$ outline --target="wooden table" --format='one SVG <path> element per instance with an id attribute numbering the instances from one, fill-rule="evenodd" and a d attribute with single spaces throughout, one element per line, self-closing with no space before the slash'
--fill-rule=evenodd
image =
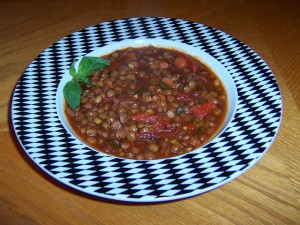
<path id="1" fill-rule="evenodd" d="M 239 1 L 235 0 L 217 1 L 164 1 L 136 0 L 70 1 L 0 1 L 0 83 L 0 207 L 0 225 L 20 224 L 33 225 L 42 224 L 147 224 L 300 224 L 300 140 L 299 136 L 300 128 L 300 74 L 300 26 L 299 1 L 271 0 L 259 1 L 251 0 Z M 282 93 L 284 110 L 280 131 L 275 141 L 265 156 L 251 169 L 238 178 L 219 188 L 202 195 L 174 202 L 138 205 L 134 204 L 116 203 L 90 197 L 74 191 L 51 178 L 43 172 L 27 158 L 14 136 L 10 123 L 10 104 L 15 85 L 29 63 L 43 50 L 56 41 L 76 30 L 98 23 L 110 20 L 138 16 L 159 16 L 181 18 L 205 24 L 217 28 L 230 34 L 254 49 L 269 65 L 276 77 Z"/>

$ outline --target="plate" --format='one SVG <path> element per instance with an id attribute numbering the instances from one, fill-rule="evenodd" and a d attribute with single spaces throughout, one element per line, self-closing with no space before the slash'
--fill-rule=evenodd
<path id="1" fill-rule="evenodd" d="M 139 202 L 157 202 L 177 200 L 201 194 L 214 189 L 238 177 L 251 167 L 264 155 L 275 139 L 281 122 L 282 110 L 282 99 L 275 77 L 270 69 L 260 56 L 245 44 L 220 30 L 198 23 L 180 19 L 159 17 L 139 17 L 110 21 L 94 25 L 68 35 L 47 48 L 26 68 L 14 91 L 11 109 L 13 128 L 22 147 L 35 164 L 57 180 L 68 186 L 97 197 L 120 201 Z M 207 53 L 216 59 L 228 71 L 234 82 L 237 89 L 237 104 L 234 116 L 222 133 L 205 146 L 187 154 L 167 159 L 149 161 L 124 159 L 106 155 L 90 148 L 82 143 L 64 127 L 59 117 L 56 105 L 56 95 L 58 86 L 65 72 L 73 61 L 97 49 L 119 42 L 134 39 L 157 39 L 157 38 L 189 45 Z"/>

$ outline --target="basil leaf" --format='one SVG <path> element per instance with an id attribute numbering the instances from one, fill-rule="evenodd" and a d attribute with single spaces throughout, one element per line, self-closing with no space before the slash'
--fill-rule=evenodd
<path id="1" fill-rule="evenodd" d="M 90 82 L 89 76 L 97 70 L 102 70 L 105 66 L 109 66 L 111 61 L 97 57 L 83 57 L 80 62 L 79 65 L 78 72 L 76 71 L 75 66 L 75 62 L 74 60 L 69 69 L 69 73 L 73 76 L 72 80 L 66 83 L 64 87 L 63 92 L 65 99 L 69 106 L 74 110 L 75 110 L 79 107 L 80 103 L 81 88 L 80 83 L 84 83 L 88 85 L 92 85 L 91 80 Z"/>
<path id="2" fill-rule="evenodd" d="M 77 80 L 80 82 L 82 82 L 88 85 L 92 85 L 92 83 L 88 77 L 83 77 L 82 79 L 82 77 Z"/>
<path id="3" fill-rule="evenodd" d="M 77 73 L 76 74 L 75 64 L 75 60 L 74 60 L 69 69 L 69 73 L 74 77 L 76 77 Z"/>
<path id="4" fill-rule="evenodd" d="M 110 65 L 110 61 L 108 60 L 97 57 L 83 57 L 80 62 L 78 70 L 78 73 L 79 79 L 83 79 L 87 77 L 93 73 L 97 70 L 101 70 L 106 66 Z"/>
<path id="5" fill-rule="evenodd" d="M 74 110 L 75 110 L 78 108 L 80 104 L 80 100 L 81 88 L 79 83 L 73 80 L 67 82 L 63 89 L 63 93 L 66 100 L 69 106 Z"/>

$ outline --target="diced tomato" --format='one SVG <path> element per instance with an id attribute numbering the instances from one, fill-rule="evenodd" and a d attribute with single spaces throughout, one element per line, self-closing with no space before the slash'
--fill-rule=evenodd
<path id="1" fill-rule="evenodd" d="M 147 145 L 144 141 L 140 140 L 133 140 L 135 141 L 131 141 L 129 142 L 131 146 L 138 147 L 140 149 L 146 149 Z"/>
<path id="2" fill-rule="evenodd" d="M 143 123 L 148 123 L 153 124 L 157 122 L 158 120 L 158 116 L 146 113 L 141 113 L 137 112 L 137 113 L 132 114 L 132 120 L 136 122 Z"/>
<path id="3" fill-rule="evenodd" d="M 161 101 L 166 101 L 166 96 L 163 94 L 158 94 L 159 97 Z"/>
<path id="4" fill-rule="evenodd" d="M 178 57 L 174 60 L 174 64 L 177 68 L 182 69 L 187 66 L 187 60 L 184 58 L 180 56 Z"/>
<path id="5" fill-rule="evenodd" d="M 157 134 L 153 132 L 137 132 L 136 136 L 137 136 L 138 139 L 157 139 L 161 137 Z"/>
<path id="6" fill-rule="evenodd" d="M 191 59 L 192 60 L 188 60 L 188 62 L 190 69 L 193 73 L 197 72 L 197 71 L 199 67 L 198 63 L 195 61 Z"/>
<path id="7" fill-rule="evenodd" d="M 155 138 L 153 139 L 162 138 L 171 138 L 175 136 L 179 131 L 179 129 L 177 126 L 173 126 L 170 128 L 168 128 L 168 129 L 156 126 L 156 128 L 155 129 L 153 125 L 151 128 L 152 131 L 148 132 L 137 132 L 136 136 L 137 136 L 138 139 L 142 139 Z"/>
<path id="8" fill-rule="evenodd" d="M 137 58 L 136 54 L 129 52 L 127 55 L 129 59 L 133 60 L 137 60 Z"/>
<path id="9" fill-rule="evenodd" d="M 167 69 L 169 66 L 170 65 L 166 62 L 164 61 L 160 63 L 159 66 L 160 69 Z"/>
<path id="10" fill-rule="evenodd" d="M 169 133 L 173 132 L 174 127 L 171 124 L 167 123 L 161 123 L 159 122 L 157 123 L 150 127 L 152 128 L 149 128 L 153 131 L 155 131 L 157 133 Z"/>
<path id="11" fill-rule="evenodd" d="M 137 138 L 139 139 L 154 138 L 170 138 L 177 134 L 179 130 L 179 128 L 170 124 L 167 116 L 158 116 L 145 113 L 135 113 L 132 117 L 133 120 L 137 122 L 146 123 L 151 124 L 149 132 L 137 132 Z"/>
<path id="12" fill-rule="evenodd" d="M 187 123 L 189 124 L 185 124 L 184 127 L 184 129 L 185 127 L 190 134 L 195 134 L 199 132 L 200 131 L 199 126 L 193 123 Z"/>
<path id="13" fill-rule="evenodd" d="M 186 56 L 182 54 L 178 54 L 178 56 L 175 60 L 174 63 L 176 67 L 181 69 L 187 66 L 190 68 L 191 72 L 195 73 L 196 72 L 197 72 L 199 68 L 199 64 L 191 57 L 186 57 Z"/>
<path id="14" fill-rule="evenodd" d="M 180 93 L 177 95 L 177 101 L 181 103 L 185 103 L 188 102 L 193 101 L 193 96 L 188 93 L 184 92 Z"/>
<path id="15" fill-rule="evenodd" d="M 113 70 L 118 69 L 120 67 L 120 63 L 116 61 L 115 61 L 111 63 L 110 64 L 110 68 Z"/>
<path id="16" fill-rule="evenodd" d="M 172 126 L 172 127 L 173 128 L 166 131 L 165 129 L 165 131 L 157 134 L 161 137 L 159 138 L 171 138 L 178 134 L 179 130 L 180 129 L 176 126 Z"/>
<path id="17" fill-rule="evenodd" d="M 192 123 L 187 124 L 185 125 L 189 131 L 190 130 L 194 131 L 197 130 L 199 127 L 198 126 Z"/>
<path id="18" fill-rule="evenodd" d="M 195 117 L 199 120 L 201 120 L 206 116 L 212 112 L 212 110 L 216 108 L 216 105 L 213 103 L 209 102 L 205 102 L 197 105 L 192 106 L 191 109 L 191 110 Z"/>

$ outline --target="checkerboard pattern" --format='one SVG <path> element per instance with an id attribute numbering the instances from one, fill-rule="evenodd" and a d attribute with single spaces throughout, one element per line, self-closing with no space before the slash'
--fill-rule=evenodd
<path id="1" fill-rule="evenodd" d="M 80 191 L 96 196 L 115 200 L 137 202 L 153 202 L 173 200 L 194 196 L 208 191 L 218 187 L 241 175 L 261 158 L 273 142 L 280 126 L 282 110 L 282 99 L 276 80 L 270 69 L 257 53 L 233 37 L 219 30 L 201 24 L 180 19 L 157 17 L 141 17 L 124 19 L 100 23 L 81 30 L 63 38 L 44 50 L 26 69 L 17 85 L 13 96 L 12 107 L 12 120 L 16 135 L 24 150 L 33 161 L 48 174 L 63 183 Z M 86 146 L 69 134 L 62 125 L 58 117 L 55 102 L 57 88 L 62 76 L 74 60 L 100 47 L 108 45 L 113 42 L 138 38 L 161 38 L 186 43 L 206 52 L 218 60 L 230 73 L 237 87 L 238 93 L 238 104 L 235 116 L 224 132 L 204 147 L 196 150 L 188 154 L 168 159 L 148 161 L 128 160 L 105 155 Z"/>

